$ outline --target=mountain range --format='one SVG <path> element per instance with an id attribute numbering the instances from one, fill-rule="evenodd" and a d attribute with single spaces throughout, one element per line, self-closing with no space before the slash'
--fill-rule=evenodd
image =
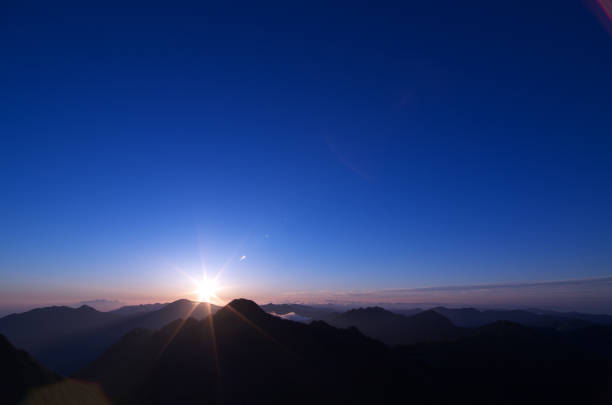
<path id="1" fill-rule="evenodd" d="M 408 317 L 427 311 L 432 311 L 442 315 L 449 320 L 457 327 L 468 328 L 480 327 L 498 321 L 508 321 L 530 327 L 554 328 L 559 330 L 580 328 L 595 324 L 612 324 L 612 316 L 601 314 L 588 314 L 576 312 L 560 312 L 535 309 L 521 310 L 481 310 L 473 308 L 450 308 L 439 306 L 427 310 L 422 308 L 402 309 L 385 309 L 378 306 L 374 307 L 356 308 L 356 310 L 364 309 L 381 313 L 386 310 L 385 317 L 390 318 L 390 312 Z M 346 312 L 339 312 L 324 306 L 315 305 L 311 306 L 299 304 L 267 304 L 261 306 L 264 310 L 281 315 L 291 312 L 301 316 L 316 320 L 323 320 L 333 323 L 335 318 Z M 365 316 L 365 312 L 360 312 Z"/>
<path id="2" fill-rule="evenodd" d="M 458 338 L 462 334 L 462 330 L 454 325 L 450 320 L 436 312 L 429 310 L 410 316 L 405 316 L 393 313 L 380 307 L 370 307 L 350 310 L 328 318 L 328 322 L 332 325 L 340 328 L 355 327 L 366 335 L 390 345 L 408 344 L 420 342 L 450 340 Z"/>
<path id="3" fill-rule="evenodd" d="M 158 308 L 157 304 L 136 310 L 119 310 L 108 312 L 100 312 L 89 306 L 82 306 L 78 308 L 62 307 L 51 307 L 36 309 L 24 313 L 9 315 L 0 319 L 0 334 L 4 334 L 14 345 L 29 352 L 46 367 L 66 375 L 72 374 L 97 357 L 109 346 L 130 330 L 137 328 L 158 329 L 174 320 L 189 317 L 201 320 L 220 308 L 212 304 L 198 303 L 186 300 L 179 300 Z"/>
<path id="4" fill-rule="evenodd" d="M 136 328 L 156 330 L 173 321 L 189 317 L 203 319 L 220 308 L 209 304 L 200 304 L 187 300 L 179 300 L 171 303 L 127 306 L 108 312 L 102 312 L 85 305 L 78 308 L 64 307 L 50 307 L 35 309 L 24 313 L 8 315 L 0 319 L 0 333 L 5 335 L 17 346 L 31 353 L 44 365 L 65 375 L 71 375 L 93 360 L 126 333 Z M 596 324 L 612 324 L 612 316 L 532 310 L 490 310 L 482 311 L 471 308 L 454 308 L 437 307 L 430 310 L 412 309 L 392 312 L 379 307 L 356 308 L 342 313 L 327 307 L 296 304 L 266 304 L 261 307 L 265 311 L 289 319 L 307 323 L 313 320 L 324 321 L 333 326 L 343 328 L 354 326 L 367 336 L 389 345 L 394 345 L 451 340 L 472 333 L 465 328 L 474 329 L 500 320 L 514 322 L 525 326 L 551 328 L 558 330 L 573 330 Z"/>
<path id="5" fill-rule="evenodd" d="M 424 311 L 410 317 L 394 314 L 381 308 L 369 308 L 329 314 L 341 328 L 324 321 L 294 322 L 268 313 L 252 301 L 238 298 L 222 308 L 202 309 L 201 305 L 184 300 L 139 315 L 121 317 L 126 325 L 133 321 L 131 329 L 110 344 L 74 374 L 77 380 L 65 378 L 40 365 L 26 353 L 16 349 L 5 339 L 0 339 L 0 356 L 2 372 L 2 403 L 31 402 L 60 395 L 66 401 L 57 403 L 100 403 L 107 400 L 117 404 L 285 403 L 466 403 L 475 404 L 610 403 L 612 396 L 612 325 L 592 324 L 569 329 L 530 327 L 507 321 L 498 321 L 475 328 L 460 328 L 435 311 Z M 391 339 L 395 325 L 405 325 L 395 333 L 403 338 L 386 344 L 366 335 L 380 334 L 380 339 Z M 154 326 L 177 313 L 181 316 L 162 326 Z M 36 319 L 48 310 L 26 315 L 23 319 Z M 76 308 L 76 314 L 93 313 L 91 308 Z M 69 310 L 55 308 L 59 313 L 75 315 Z M 403 339 L 412 339 L 413 344 L 403 344 Z M 185 310 L 193 309 L 193 318 Z M 360 324 L 364 333 L 352 324 Z M 71 325 L 66 319 L 61 325 Z"/>
<path id="6" fill-rule="evenodd" d="M 610 399 L 609 379 L 612 374 L 612 326 L 597 325 L 569 331 L 526 327 L 512 322 L 500 321 L 470 330 L 469 334 L 448 340 L 390 347 L 367 337 L 354 327 L 336 328 L 322 321 L 314 321 L 308 324 L 294 322 L 268 314 L 251 301 L 242 299 L 233 301 L 210 318 L 202 320 L 175 321 L 158 331 L 135 330 L 116 343 L 99 358 L 79 373 L 79 378 L 100 383 L 106 393 L 118 404 L 173 403 L 394 403 L 410 401 L 416 403 L 594 403 Z M 388 316 L 383 311 L 375 310 L 367 313 Z M 426 320 L 432 313 L 425 311 Z"/>

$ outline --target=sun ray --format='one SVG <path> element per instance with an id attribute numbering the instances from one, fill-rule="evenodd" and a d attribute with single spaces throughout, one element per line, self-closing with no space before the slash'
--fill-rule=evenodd
<path id="1" fill-rule="evenodd" d="M 278 343 L 275 338 L 256 325 L 247 318 L 245 316 L 230 305 L 224 306 L 230 310 L 242 320 L 246 323 L 252 327 L 265 337 L 269 339 L 275 343 Z"/>
<path id="2" fill-rule="evenodd" d="M 221 376 L 221 372 L 219 358 L 216 341 L 216 335 L 214 325 L 214 320 L 213 316 L 210 301 L 207 304 L 209 310 L 209 314 L 208 318 L 210 327 L 211 337 L 213 352 L 215 359 L 216 369 L 218 376 Z"/>
<path id="3" fill-rule="evenodd" d="M 199 304 L 200 303 L 194 302 L 191 308 L 186 316 L 182 319 L 180 323 L 177 327 L 172 333 L 169 339 L 168 340 L 162 347 L 156 358 L 158 360 L 169 345 L 176 336 L 179 333 L 183 326 L 190 317 L 191 315 Z"/>

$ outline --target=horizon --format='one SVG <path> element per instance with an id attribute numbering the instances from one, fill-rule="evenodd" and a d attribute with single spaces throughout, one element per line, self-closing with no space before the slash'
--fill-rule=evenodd
<path id="1" fill-rule="evenodd" d="M 0 32 L 3 58 L 0 122 L 0 317 L 22 308 L 92 302 L 102 308 L 189 299 L 224 303 L 230 297 L 245 297 L 258 302 L 352 305 L 420 305 L 485 308 L 530 308 L 612 314 L 612 23 L 604 2 L 589 0 L 575 3 L 545 1 L 526 8 L 520 4 L 392 2 L 385 7 L 351 3 L 338 7 L 275 3 L 273 7 L 194 4 L 111 7 L 41 5 L 35 10 L 19 4 L 6 5 Z"/>
<path id="2" fill-rule="evenodd" d="M 196 303 L 209 303 L 219 306 L 225 306 L 232 300 L 242 298 L 252 300 L 259 305 L 274 304 L 296 304 L 317 307 L 325 307 L 337 310 L 345 310 L 378 306 L 388 310 L 411 309 L 430 309 L 438 307 L 457 308 L 473 308 L 479 310 L 539 310 L 561 312 L 577 312 L 592 314 L 612 315 L 612 310 L 599 310 L 598 302 L 587 304 L 566 303 L 554 305 L 543 304 L 539 301 L 529 300 L 525 301 L 525 296 L 520 296 L 520 304 L 503 298 L 496 303 L 480 304 L 471 303 L 474 298 L 470 297 L 467 301 L 457 300 L 437 301 L 430 296 L 419 296 L 425 300 L 420 302 L 415 299 L 408 301 L 399 301 L 392 298 L 382 302 L 376 298 L 363 299 L 364 292 L 350 292 L 342 294 L 337 294 L 335 299 L 325 298 L 305 300 L 301 299 L 288 299 L 275 301 L 270 298 L 253 299 L 248 297 L 221 298 L 217 296 L 210 300 L 199 300 L 189 296 L 177 297 L 167 300 L 152 300 L 127 303 L 116 300 L 110 300 L 101 298 L 76 302 L 58 302 L 22 305 L 11 308 L 0 308 L 0 317 L 12 314 L 26 312 L 33 309 L 58 306 L 77 308 L 83 306 L 88 306 L 102 312 L 106 312 L 129 306 L 148 305 L 158 304 L 163 305 L 182 300 L 186 300 Z M 545 287 L 550 284 L 570 285 L 587 283 L 612 284 L 612 277 L 604 277 L 580 280 L 565 280 L 554 282 L 499 284 L 494 285 L 486 284 L 467 286 L 455 286 L 412 288 L 411 292 L 446 291 L 453 291 L 461 293 L 467 290 L 490 290 L 538 287 Z M 605 300 L 609 297 L 605 295 L 609 287 L 601 288 L 602 295 L 593 297 L 592 291 L 588 291 L 590 300 L 596 299 Z M 374 297 L 378 297 L 386 291 L 379 291 Z M 393 292 L 398 290 L 387 290 L 386 292 Z M 308 292 L 308 296 L 312 296 L 312 292 Z M 538 294 L 537 289 L 533 294 Z"/>

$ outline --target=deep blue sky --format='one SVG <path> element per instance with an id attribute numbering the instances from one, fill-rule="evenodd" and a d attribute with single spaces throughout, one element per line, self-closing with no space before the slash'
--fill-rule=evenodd
<path id="1" fill-rule="evenodd" d="M 3 5 L 0 20 L 0 187 L 0 294 L 4 305 L 33 298 L 43 301 L 95 298 L 146 300 L 181 295 L 185 285 L 181 272 L 197 274 L 201 250 L 210 273 L 226 265 L 222 278 L 229 294 L 280 297 L 285 293 L 384 289 L 582 279 L 612 275 L 612 37 L 585 2 L 559 1 L 449 1 L 346 3 L 291 2 L 211 5 L 116 8 L 87 8 Z"/>

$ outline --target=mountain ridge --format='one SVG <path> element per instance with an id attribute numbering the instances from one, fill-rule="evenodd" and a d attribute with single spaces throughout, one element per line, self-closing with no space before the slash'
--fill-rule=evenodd
<path id="1" fill-rule="evenodd" d="M 26 350 L 36 357 L 42 364 L 65 375 L 75 372 L 94 359 L 124 334 L 135 328 L 158 329 L 174 320 L 191 316 L 201 319 L 218 310 L 217 306 L 185 300 L 177 300 L 156 310 L 125 315 L 119 315 L 115 313 L 98 311 L 92 307 L 84 306 L 73 308 L 63 306 L 49 307 L 31 310 L 21 314 L 12 314 L 0 319 L 0 333 L 4 334 L 17 346 Z"/>

